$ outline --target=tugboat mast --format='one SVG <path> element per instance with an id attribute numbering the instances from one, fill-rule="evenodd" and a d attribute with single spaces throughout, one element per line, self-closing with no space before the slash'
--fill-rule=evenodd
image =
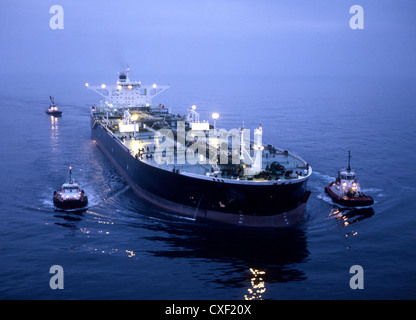
<path id="1" fill-rule="evenodd" d="M 349 151 L 348 158 L 348 164 L 347 171 L 350 172 L 351 171 L 350 162 L 351 157 L 350 153 L 350 149 Z"/>
<path id="2" fill-rule="evenodd" d="M 72 168 L 70 165 L 69 170 L 69 183 L 72 184 Z"/>

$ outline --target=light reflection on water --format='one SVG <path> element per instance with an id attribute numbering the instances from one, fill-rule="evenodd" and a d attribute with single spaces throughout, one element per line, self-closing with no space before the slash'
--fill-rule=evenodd
<path id="1" fill-rule="evenodd" d="M 51 145 L 52 149 L 54 152 L 59 145 L 59 125 L 58 127 L 59 118 L 51 115 L 50 117 L 51 123 L 51 133 L 50 131 Z"/>
<path id="2" fill-rule="evenodd" d="M 369 218 L 374 215 L 375 211 L 372 207 L 366 208 L 347 208 L 333 207 L 329 213 L 328 217 L 333 217 L 338 222 L 339 222 L 338 226 L 340 227 L 344 226 L 345 227 L 356 223 L 362 220 Z"/>
<path id="3" fill-rule="evenodd" d="M 269 283 L 300 281 L 306 279 L 305 274 L 295 265 L 305 261 L 309 255 L 305 233 L 301 228 L 270 230 L 231 229 L 226 228 L 222 229 L 199 226 L 193 226 L 189 224 L 178 228 L 174 226 L 165 229 L 165 235 L 152 236 L 147 238 L 153 242 L 162 242 L 164 250 L 153 250 L 149 252 L 158 257 L 168 257 L 172 259 L 202 259 L 220 263 L 226 270 L 226 276 L 210 278 L 208 281 L 224 287 L 245 288 L 244 299 L 260 299 L 265 291 L 265 275 L 268 274 L 267 279 Z M 250 287 L 247 288 L 247 280 L 248 269 L 250 273 Z"/>
<path id="4" fill-rule="evenodd" d="M 251 268 L 249 269 L 253 276 L 250 280 L 251 285 L 252 286 L 247 289 L 248 293 L 248 295 L 244 295 L 244 299 L 247 300 L 262 300 L 262 294 L 266 291 L 265 282 L 263 278 L 265 274 L 265 271 L 258 270 L 256 269 Z"/>

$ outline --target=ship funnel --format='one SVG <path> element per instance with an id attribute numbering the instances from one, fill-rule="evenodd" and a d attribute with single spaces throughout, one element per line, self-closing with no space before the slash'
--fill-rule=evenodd
<path id="1" fill-rule="evenodd" d="M 130 70 L 131 69 L 127 66 L 126 70 L 119 73 L 119 76 L 118 83 L 130 83 L 130 81 L 128 77 L 128 74 Z"/>

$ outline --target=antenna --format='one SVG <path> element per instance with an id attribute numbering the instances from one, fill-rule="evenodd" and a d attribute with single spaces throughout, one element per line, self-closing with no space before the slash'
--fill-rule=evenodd
<path id="1" fill-rule="evenodd" d="M 348 165 L 347 170 L 348 172 L 351 171 L 350 162 L 351 157 L 350 152 L 349 150 L 348 157 Z"/>
<path id="2" fill-rule="evenodd" d="M 72 183 L 72 168 L 70 165 L 69 170 L 69 183 Z"/>

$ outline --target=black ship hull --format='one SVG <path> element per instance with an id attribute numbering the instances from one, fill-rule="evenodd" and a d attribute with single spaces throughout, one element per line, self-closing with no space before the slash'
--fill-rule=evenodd
<path id="1" fill-rule="evenodd" d="M 220 179 L 210 180 L 184 175 L 177 172 L 164 170 L 136 159 L 122 143 L 97 121 L 91 116 L 91 123 L 92 137 L 104 153 L 114 164 L 137 194 L 151 203 L 167 211 L 194 219 L 200 220 L 204 219 L 238 225 L 262 227 L 278 227 L 292 225 L 302 220 L 307 200 L 310 194 L 306 187 L 306 180 L 290 184 L 274 184 L 256 185 L 250 184 L 228 183 Z"/>

